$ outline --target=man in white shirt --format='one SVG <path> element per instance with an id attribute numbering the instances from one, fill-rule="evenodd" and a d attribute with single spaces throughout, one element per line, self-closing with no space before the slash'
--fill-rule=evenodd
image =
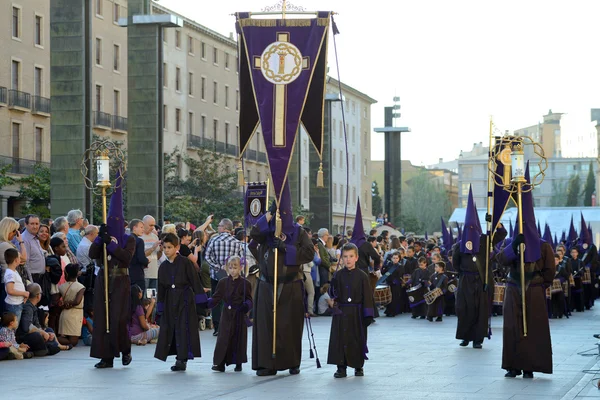
<path id="1" fill-rule="evenodd" d="M 92 225 L 88 225 L 84 231 L 85 235 L 82 239 L 77 247 L 76 252 L 76 256 L 80 264 L 82 273 L 86 273 L 87 267 L 93 265 L 93 260 L 90 259 L 89 254 L 89 250 L 92 243 L 98 235 L 99 231 L 97 226 Z"/>
<path id="2" fill-rule="evenodd" d="M 162 256 L 162 251 L 160 247 L 160 241 L 158 237 L 154 232 L 155 224 L 155 218 L 149 215 L 145 215 L 142 220 L 144 225 L 144 234 L 139 238 L 143 239 L 145 246 L 145 254 L 149 261 L 148 265 L 144 272 L 147 289 L 156 289 L 157 287 L 158 267 L 159 269 L 158 261 Z"/>

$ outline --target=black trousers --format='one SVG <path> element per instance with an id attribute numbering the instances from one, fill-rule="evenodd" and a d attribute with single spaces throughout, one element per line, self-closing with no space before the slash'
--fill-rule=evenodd
<path id="1" fill-rule="evenodd" d="M 212 309 L 211 313 L 213 326 L 215 331 L 218 330 L 220 319 L 220 318 L 222 311 L 222 301 L 221 303 L 217 305 Z M 211 286 L 212 294 L 216 293 L 216 289 L 218 284 L 218 280 L 215 280 L 211 278 Z"/>

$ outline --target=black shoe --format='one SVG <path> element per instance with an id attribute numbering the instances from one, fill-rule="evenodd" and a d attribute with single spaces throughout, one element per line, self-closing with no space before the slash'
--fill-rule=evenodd
<path id="1" fill-rule="evenodd" d="M 213 365 L 211 369 L 214 371 L 221 372 L 225 372 L 225 366 L 223 365 Z"/>
<path id="2" fill-rule="evenodd" d="M 290 368 L 289 371 L 290 375 L 296 375 L 300 373 L 300 371 L 299 367 L 293 367 L 295 368 Z"/>
<path id="3" fill-rule="evenodd" d="M 600 339 L 600 334 L 594 334 L 593 337 L 597 339 Z"/>
<path id="4" fill-rule="evenodd" d="M 465 347 L 469 345 L 469 341 L 465 340 L 464 340 L 459 344 L 461 347 Z"/>
<path id="5" fill-rule="evenodd" d="M 482 343 L 480 342 L 473 342 L 473 348 L 477 349 L 481 349 L 482 347 Z"/>
<path id="6" fill-rule="evenodd" d="M 422 319 L 422 320 L 426 318 L 425 316 L 421 316 L 420 319 Z"/>
<path id="7" fill-rule="evenodd" d="M 108 360 L 102 359 L 101 361 L 94 365 L 96 366 L 93 367 L 100 369 L 109 368 L 113 368 L 113 362 L 112 360 Z"/>
<path id="8" fill-rule="evenodd" d="M 176 360 L 175 364 L 171 367 L 171 371 L 176 372 L 182 371 L 180 372 L 186 371 L 187 365 L 187 361 Z"/>
<path id="9" fill-rule="evenodd" d="M 256 373 L 257 376 L 270 376 L 275 375 L 277 374 L 277 370 L 265 369 L 258 369 Z"/>
<path id="10" fill-rule="evenodd" d="M 508 371 L 505 375 L 505 377 L 514 378 L 522 374 L 520 370 L 508 370 Z"/>
<path id="11" fill-rule="evenodd" d="M 242 370 L 242 365 L 240 364 L 236 364 L 236 366 L 234 370 L 236 372 L 241 372 Z"/>
<path id="12" fill-rule="evenodd" d="M 359 368 L 355 369 L 355 376 L 359 377 L 363 377 L 364 376 L 364 372 L 363 368 Z"/>
<path id="13" fill-rule="evenodd" d="M 529 371 L 523 371 L 523 378 L 526 379 L 533 379 L 534 375 L 533 377 L 533 372 Z"/>
<path id="14" fill-rule="evenodd" d="M 415 319 L 418 317 L 414 315 L 410 317 L 412 318 L 410 319 Z"/>
<path id="15" fill-rule="evenodd" d="M 443 320 L 441 316 L 436 318 L 436 322 L 442 322 Z"/>
<path id="16" fill-rule="evenodd" d="M 427 317 L 427 319 L 429 322 L 433 322 L 433 317 Z"/>
<path id="17" fill-rule="evenodd" d="M 28 351 L 23 353 L 23 358 L 25 359 L 29 359 L 33 358 L 34 355 L 33 352 Z"/>
<path id="18" fill-rule="evenodd" d="M 58 346 L 54 346 L 52 347 L 48 347 L 48 351 L 47 355 L 51 356 L 57 354 L 61 351 L 59 347 Z"/>
<path id="19" fill-rule="evenodd" d="M 213 336 L 216 336 L 214 337 L 218 336 L 218 330 L 216 330 L 213 332 Z"/>
<path id="20" fill-rule="evenodd" d="M 343 378 L 347 377 L 346 368 L 338 368 L 336 372 L 334 374 L 334 378 Z"/>
<path id="21" fill-rule="evenodd" d="M 123 366 L 127 366 L 132 362 L 132 358 L 131 353 L 127 354 L 123 354 L 122 357 L 122 364 Z"/>

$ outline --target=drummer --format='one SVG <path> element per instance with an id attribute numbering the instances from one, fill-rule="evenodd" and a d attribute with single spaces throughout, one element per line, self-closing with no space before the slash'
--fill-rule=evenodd
<path id="1" fill-rule="evenodd" d="M 420 257 L 418 261 L 419 268 L 412 273 L 410 282 L 412 288 L 419 286 L 428 286 L 427 261 L 425 257 Z M 424 300 L 415 303 L 411 304 L 412 314 L 411 318 L 414 319 L 420 318 L 425 320 L 427 312 L 427 306 Z"/>
<path id="2" fill-rule="evenodd" d="M 441 295 L 437 297 L 433 303 L 428 305 L 427 318 L 431 323 L 436 316 L 436 322 L 441 322 L 445 307 L 445 297 L 444 295 L 447 289 L 448 278 L 445 274 L 445 264 L 442 260 L 435 263 L 435 273 L 431 276 L 429 281 L 430 283 L 429 290 L 441 289 L 442 293 Z"/>
<path id="3" fill-rule="evenodd" d="M 573 247 L 570 252 L 571 258 L 568 262 L 568 269 L 573 273 L 575 287 L 571 291 L 571 296 L 570 303 L 571 311 L 575 310 L 578 312 L 584 312 L 584 304 L 583 291 L 582 278 L 585 270 L 583 262 L 579 258 L 579 251 L 577 247 Z"/>
<path id="4" fill-rule="evenodd" d="M 385 312 L 387 317 L 394 317 L 399 314 L 401 314 L 405 307 L 404 303 L 405 291 L 403 283 L 404 266 L 401 262 L 401 257 L 400 252 L 397 251 L 391 254 L 391 262 L 383 267 L 382 272 L 385 276 L 390 271 L 390 275 L 384 280 L 390 287 L 392 295 L 392 299 L 391 303 L 387 305 Z"/>
<path id="5" fill-rule="evenodd" d="M 567 289 L 569 280 L 568 281 L 569 274 L 565 264 L 561 262 L 561 255 L 557 252 L 554 257 L 555 257 L 556 274 L 555 277 L 554 282 L 560 282 L 561 291 L 555 291 L 553 285 L 551 297 L 551 314 L 553 319 L 557 318 L 561 319 L 565 315 L 569 317 L 567 309 L 567 304 L 565 298 L 565 293 L 563 292 L 562 285 L 566 284 Z"/>

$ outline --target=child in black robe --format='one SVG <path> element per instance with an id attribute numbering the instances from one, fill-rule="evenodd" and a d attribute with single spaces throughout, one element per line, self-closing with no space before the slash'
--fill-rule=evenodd
<path id="1" fill-rule="evenodd" d="M 382 268 L 382 272 L 385 276 L 389 271 L 390 273 L 385 280 L 385 281 L 390 287 L 392 295 L 392 302 L 386 306 L 385 313 L 387 317 L 394 317 L 399 314 L 401 314 L 404 308 L 403 282 L 404 266 L 400 264 L 400 255 L 398 252 L 394 252 L 391 256 L 390 263 Z"/>
<path id="2" fill-rule="evenodd" d="M 427 319 L 431 322 L 433 321 L 433 317 L 437 317 L 435 321 L 441 322 L 445 307 L 445 293 L 447 289 L 447 285 L 448 279 L 444 272 L 445 270 L 445 264 L 443 261 L 435 262 L 435 273 L 430 278 L 429 283 L 430 281 L 429 290 L 440 289 L 442 293 L 432 304 L 428 305 Z"/>
<path id="3" fill-rule="evenodd" d="M 372 323 L 374 314 L 373 296 L 367 274 L 356 268 L 358 257 L 358 248 L 350 242 L 342 247 L 342 259 L 345 267 L 335 273 L 330 283 L 330 295 L 337 305 L 333 315 L 331 328 L 327 364 L 337 365 L 337 370 L 333 377 L 338 378 L 347 377 L 346 370 L 348 366 L 355 369 L 355 376 L 364 376 L 363 366 L 368 354 L 367 341 L 367 327 Z"/>
<path id="4" fill-rule="evenodd" d="M 419 267 L 412 273 L 410 283 L 411 281 L 411 288 L 415 288 L 419 285 L 426 286 L 428 279 L 427 261 L 425 257 L 420 257 L 418 261 Z M 424 298 L 422 299 L 415 299 L 410 305 L 412 312 L 411 318 L 414 319 L 420 317 L 420 319 L 425 319 L 427 312 L 427 305 L 425 302 Z"/>
<path id="5" fill-rule="evenodd" d="M 219 331 L 214 353 L 212 371 L 225 372 L 225 366 L 235 364 L 235 372 L 242 372 L 242 363 L 247 363 L 247 313 L 252 307 L 252 299 L 251 284 L 241 274 L 241 259 L 236 255 L 227 260 L 227 267 L 228 276 L 219 280 L 215 292 L 208 302 L 208 307 L 212 308 L 223 301 L 223 309 L 219 326 Z"/>

